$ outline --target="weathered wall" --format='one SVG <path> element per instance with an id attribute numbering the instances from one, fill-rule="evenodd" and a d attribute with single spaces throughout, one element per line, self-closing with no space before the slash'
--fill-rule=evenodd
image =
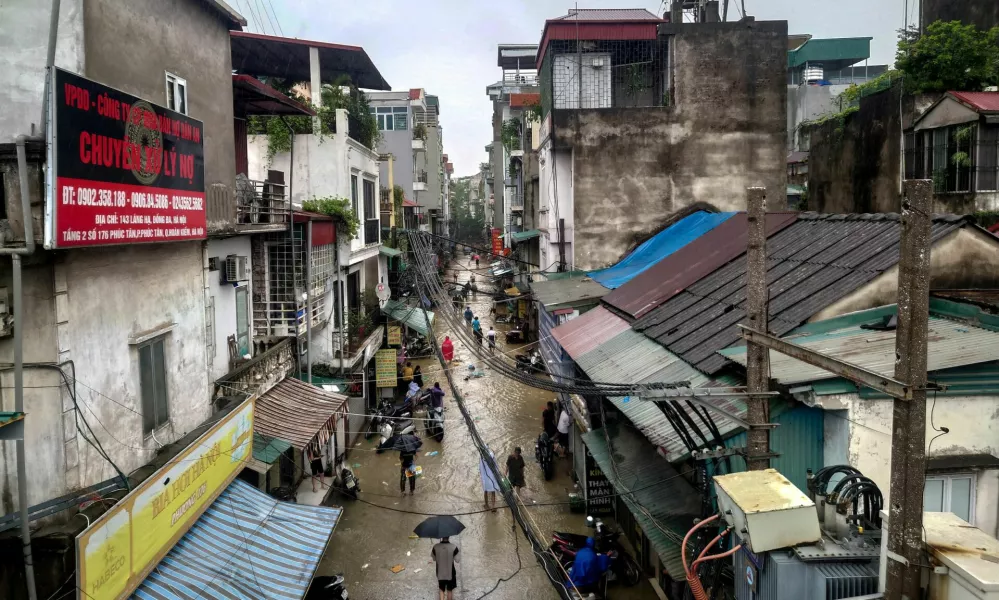
<path id="1" fill-rule="evenodd" d="M 802 122 L 814 120 L 820 117 L 840 110 L 839 94 L 847 89 L 850 85 L 833 85 L 823 86 L 802 84 L 788 86 L 787 111 L 787 140 L 789 149 L 800 150 L 808 150 L 802 147 L 798 129 Z"/>
<path id="2" fill-rule="evenodd" d="M 393 185 L 402 187 L 407 199 L 413 200 L 414 162 L 414 155 L 412 144 L 413 110 L 408 113 L 409 129 L 401 131 L 380 131 L 381 137 L 378 146 L 378 153 L 389 153 L 394 156 L 393 173 Z M 371 107 L 409 106 L 409 101 L 376 101 L 373 96 L 369 96 Z M 388 186 L 388 170 L 387 162 L 381 165 L 380 177 L 383 185 Z"/>
<path id="3" fill-rule="evenodd" d="M 937 407 L 935 422 L 938 427 L 945 426 L 952 432 L 936 438 L 930 449 L 930 440 L 939 434 L 927 424 L 925 439 L 929 456 L 964 455 L 982 453 L 995 455 L 999 450 L 999 396 L 944 397 L 937 401 L 946 408 Z M 849 401 L 849 450 L 850 464 L 876 483 L 884 495 L 887 504 L 890 490 L 892 406 L 891 400 L 856 399 Z M 976 499 L 977 510 L 973 525 L 992 535 L 999 535 L 995 508 L 999 502 L 999 491 L 995 471 L 981 471 L 979 475 Z M 927 399 L 927 414 L 931 411 L 933 400 Z"/>
<path id="4" fill-rule="evenodd" d="M 572 209 L 573 201 L 573 159 L 571 150 L 553 149 L 552 142 L 547 142 L 538 150 L 539 162 L 539 203 L 538 228 L 543 232 L 539 240 L 541 269 L 546 270 L 559 261 L 559 218 L 564 219 L 565 247 L 565 257 L 569 266 L 573 265 L 573 255 L 574 217 Z"/>
<path id="5" fill-rule="evenodd" d="M 419 168 L 427 171 L 427 191 L 418 193 L 419 203 L 424 206 L 423 211 L 427 212 L 431 209 L 443 210 L 441 167 L 442 153 L 442 144 L 440 127 L 428 125 L 427 130 L 426 150 L 418 160 L 420 164 Z"/>
<path id="6" fill-rule="evenodd" d="M 503 229 L 505 216 L 504 181 L 505 176 L 504 153 L 501 134 L 504 110 L 508 107 L 508 103 L 494 99 L 492 120 L 493 130 L 493 147 L 490 159 L 494 179 L 492 189 L 488 191 L 485 199 L 488 203 L 490 191 L 494 196 L 494 204 L 492 205 L 491 226 L 497 228 Z M 490 215 L 487 207 L 487 217 Z"/>
<path id="7" fill-rule="evenodd" d="M 746 187 L 767 186 L 773 208 L 784 202 L 786 186 L 786 21 L 769 22 L 687 24 L 660 28 L 673 43 L 674 85 L 673 106 L 665 108 L 622 108 L 555 111 L 555 135 L 558 143 L 569 143 L 573 146 L 574 210 L 574 266 L 581 269 L 603 268 L 617 261 L 638 241 L 657 229 L 661 221 L 676 211 L 695 202 L 707 202 L 723 210 L 744 209 Z"/>
<path id="8" fill-rule="evenodd" d="M 251 260 L 251 244 L 249 235 L 224 239 L 210 239 L 206 244 L 204 264 L 204 273 L 207 296 L 214 298 L 214 347 L 207 356 L 210 369 L 210 378 L 214 380 L 224 376 L 229 371 L 228 336 L 237 334 L 236 286 L 221 283 L 220 272 L 228 255 L 244 256 Z M 252 282 L 248 281 L 239 285 L 247 288 L 249 336 L 251 357 L 253 352 Z M 208 271 L 208 258 L 216 257 L 220 265 L 220 271 Z"/>
<path id="9" fill-rule="evenodd" d="M 205 184 L 217 183 L 235 186 L 235 166 L 231 56 L 228 25 L 216 11 L 200 0 L 133 0 L 124 4 L 117 0 L 87 0 L 84 15 L 86 62 L 86 77 L 162 105 L 166 104 L 165 71 L 170 72 L 188 81 L 189 116 L 204 122 Z"/>
<path id="10" fill-rule="evenodd" d="M 975 25 L 980 29 L 988 29 L 999 24 L 999 4 L 993 0 L 921 0 L 921 12 L 923 27 L 937 20 L 948 21 L 956 20 Z"/>
<path id="11" fill-rule="evenodd" d="M 930 289 L 999 289 L 999 263 L 995 260 L 999 249 L 999 239 L 987 233 L 968 227 L 956 231 L 934 244 L 931 251 L 931 274 Z M 883 273 L 867 284 L 851 293 L 812 317 L 809 322 L 815 322 L 852 312 L 897 303 L 898 269 L 897 265 Z"/>
<path id="12" fill-rule="evenodd" d="M 40 125 L 51 8 L 51 2 L 15 2 L 0 4 L 0 98 L 0 143 L 12 141 L 18 134 L 31 134 L 31 124 Z M 84 33 L 83 0 L 62 0 L 60 8 L 60 16 L 55 61 L 57 67 L 77 73 L 84 73 Z"/>

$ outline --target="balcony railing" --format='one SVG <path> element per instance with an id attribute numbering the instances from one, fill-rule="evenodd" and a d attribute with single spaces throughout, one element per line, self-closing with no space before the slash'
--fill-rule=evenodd
<path id="1" fill-rule="evenodd" d="M 364 223 L 364 236 L 363 240 L 365 245 L 380 244 L 381 220 L 379 219 L 367 219 Z"/>
<path id="2" fill-rule="evenodd" d="M 504 71 L 503 76 L 503 83 L 507 85 L 534 86 L 538 86 L 538 77 L 536 73 L 532 72 L 526 72 Z"/>
<path id="3" fill-rule="evenodd" d="M 241 225 L 276 224 L 287 224 L 290 212 L 290 204 L 287 198 L 286 184 L 246 179 L 238 176 L 236 184 L 236 193 L 237 223 Z"/>
<path id="4" fill-rule="evenodd" d="M 511 195 L 511 201 L 510 206 L 511 210 L 523 210 L 524 206 L 524 198 L 522 192 L 516 192 Z"/>

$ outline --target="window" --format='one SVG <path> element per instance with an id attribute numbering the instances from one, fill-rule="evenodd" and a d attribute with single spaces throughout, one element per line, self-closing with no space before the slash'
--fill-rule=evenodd
<path id="1" fill-rule="evenodd" d="M 188 114 L 187 91 L 187 81 L 168 72 L 166 74 L 166 86 L 167 108 L 176 112 L 187 115 Z"/>
<path id="2" fill-rule="evenodd" d="M 393 107 L 393 113 L 394 129 L 398 131 L 408 129 L 407 123 L 408 121 L 408 107 Z"/>
<path id="3" fill-rule="evenodd" d="M 981 177 L 987 171 L 995 172 L 995 165 L 979 165 L 980 161 L 991 159 L 993 155 L 985 151 L 977 138 L 978 128 L 975 123 L 948 126 L 916 132 L 905 136 L 905 151 L 906 157 L 905 174 L 907 178 L 919 178 L 932 179 L 935 193 L 968 192 L 974 189 L 973 176 L 977 174 Z M 993 184 L 987 177 L 983 184 Z M 995 138 L 991 144 L 995 147 Z"/>
<path id="4" fill-rule="evenodd" d="M 364 201 L 365 219 L 370 219 L 377 218 L 378 216 L 377 208 L 375 202 L 375 186 L 374 181 L 366 179 L 363 182 L 363 195 Z"/>
<path id="5" fill-rule="evenodd" d="M 928 475 L 925 480 L 924 489 L 924 510 L 931 512 L 950 512 L 972 524 L 975 517 L 976 476 L 972 474 L 948 474 L 946 475 Z"/>
<path id="6" fill-rule="evenodd" d="M 379 131 L 405 130 L 408 129 L 408 115 L 409 111 L 408 107 L 380 107 L 371 109 L 371 113 L 375 115 Z"/>
<path id="7" fill-rule="evenodd" d="M 210 359 L 214 359 L 217 353 L 215 341 L 215 296 L 209 296 L 206 303 L 206 328 L 207 350 L 207 354 Z"/>
<path id="8" fill-rule="evenodd" d="M 141 393 L 143 433 L 147 435 L 168 422 L 169 418 L 165 363 L 165 335 L 145 342 L 138 346 L 140 374 L 140 389 Z"/>
<path id="9" fill-rule="evenodd" d="M 359 210 L 358 199 L 358 176 L 355 174 L 351 174 L 351 194 L 352 208 L 355 215 L 360 216 Z"/>
<path id="10" fill-rule="evenodd" d="M 975 160 L 976 171 L 975 176 L 977 191 L 996 191 L 999 187 L 999 125 L 985 125 L 979 127 L 979 137 Z"/>

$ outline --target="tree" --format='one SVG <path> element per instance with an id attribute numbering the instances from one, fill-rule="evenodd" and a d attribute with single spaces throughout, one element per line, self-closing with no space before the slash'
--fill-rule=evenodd
<path id="1" fill-rule="evenodd" d="M 985 32 L 972 25 L 965 25 L 958 21 L 938 21 L 929 25 L 921 37 L 914 29 L 899 31 L 899 42 L 896 57 L 896 66 L 905 76 L 907 90 L 911 92 L 978 91 L 999 81 L 999 26 Z"/>
<path id="2" fill-rule="evenodd" d="M 464 177 L 455 179 L 452 183 L 452 188 L 454 195 L 451 207 L 452 216 L 456 224 L 455 237 L 460 240 L 474 240 L 478 239 L 485 226 L 483 214 L 472 215 L 469 204 L 471 187 L 471 177 Z"/>

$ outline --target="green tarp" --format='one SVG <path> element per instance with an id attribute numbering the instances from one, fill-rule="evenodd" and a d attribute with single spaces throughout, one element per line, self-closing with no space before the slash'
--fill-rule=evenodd
<path id="1" fill-rule="evenodd" d="M 263 463 L 270 465 L 277 461 L 283 453 L 287 451 L 291 446 L 289 442 L 261 434 L 255 433 L 253 437 L 253 458 Z"/>

